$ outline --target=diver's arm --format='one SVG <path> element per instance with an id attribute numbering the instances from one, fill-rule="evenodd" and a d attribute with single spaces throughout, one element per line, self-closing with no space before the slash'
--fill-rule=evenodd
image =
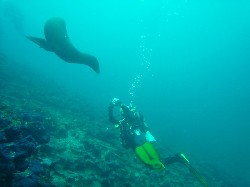
<path id="1" fill-rule="evenodd" d="M 109 120 L 112 124 L 117 124 L 118 121 L 114 118 L 113 113 L 113 109 L 114 107 L 111 103 L 108 108 L 108 112 Z"/>

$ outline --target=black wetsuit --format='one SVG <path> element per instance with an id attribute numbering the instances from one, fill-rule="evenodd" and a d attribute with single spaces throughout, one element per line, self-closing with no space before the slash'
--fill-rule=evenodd
<path id="1" fill-rule="evenodd" d="M 118 120 L 115 119 L 113 115 L 113 105 L 110 105 L 109 110 L 109 118 L 110 122 L 114 124 L 118 124 L 120 129 L 120 136 L 122 141 L 122 145 L 126 148 L 133 148 L 133 149 L 139 145 L 143 144 L 145 141 L 145 133 L 149 130 L 144 121 L 143 115 L 141 113 L 134 110 L 132 111 L 128 106 L 121 104 L 120 106 L 122 110 L 122 119 Z M 136 134 L 137 130 L 138 131 L 140 135 Z"/>

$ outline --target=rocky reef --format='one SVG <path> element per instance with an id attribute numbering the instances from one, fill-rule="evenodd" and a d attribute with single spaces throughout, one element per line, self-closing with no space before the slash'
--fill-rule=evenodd
<path id="1" fill-rule="evenodd" d="M 47 185 L 46 181 L 41 180 L 40 177 L 42 175 L 46 175 L 44 172 L 43 165 L 40 160 L 35 157 L 36 153 L 38 147 L 49 142 L 50 138 L 44 125 L 45 125 L 46 121 L 40 114 L 36 114 L 19 111 L 14 111 L 3 103 L 1 103 L 0 108 L 0 151 L 0 183 L 4 186 L 24 186 Z"/>
<path id="2" fill-rule="evenodd" d="M 89 106 L 82 99 L 78 100 L 75 96 L 59 87 L 50 81 L 29 79 L 31 72 L 24 75 L 12 70 L 12 74 L 1 73 L 0 78 L 0 83 L 1 87 L 0 94 L 0 186 L 30 187 L 33 186 L 50 186 L 59 187 L 66 186 L 109 187 L 132 187 L 136 186 L 153 187 L 189 187 L 202 186 L 189 172 L 186 168 L 179 164 L 174 164 L 159 172 L 153 171 L 145 166 L 137 159 L 132 151 L 123 148 L 120 143 L 119 132 L 109 124 L 106 117 L 97 117 L 91 113 L 91 109 L 82 111 Z M 215 177 L 201 165 L 194 163 L 194 166 L 200 170 L 207 179 L 210 185 L 218 187 L 226 186 L 222 180 Z"/>

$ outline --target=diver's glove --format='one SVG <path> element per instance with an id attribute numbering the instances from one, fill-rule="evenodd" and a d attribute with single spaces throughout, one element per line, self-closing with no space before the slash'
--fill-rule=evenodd
<path id="1" fill-rule="evenodd" d="M 116 98 L 113 98 L 112 102 L 111 102 L 113 106 L 117 106 L 121 105 L 121 103 L 120 99 Z"/>

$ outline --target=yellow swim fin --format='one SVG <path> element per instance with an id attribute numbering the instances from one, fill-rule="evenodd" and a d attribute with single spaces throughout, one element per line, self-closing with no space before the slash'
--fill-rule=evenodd
<path id="1" fill-rule="evenodd" d="M 209 186 L 206 180 L 198 171 L 198 170 L 193 167 L 189 164 L 186 164 L 186 166 L 196 179 L 201 182 L 201 183 L 204 187 L 208 187 Z"/>
<path id="2" fill-rule="evenodd" d="M 149 156 L 143 147 L 143 145 L 136 147 L 135 152 L 138 157 L 146 164 L 149 165 L 150 163 L 150 157 Z"/>
<path id="3" fill-rule="evenodd" d="M 208 184 L 205 178 L 199 173 L 197 169 L 196 169 L 192 166 L 191 165 L 189 161 L 186 156 L 182 153 L 180 153 L 176 155 L 176 158 L 178 158 L 179 162 L 185 165 L 197 180 L 201 182 L 201 183 L 204 187 L 208 187 Z"/>
<path id="4" fill-rule="evenodd" d="M 154 159 L 159 160 L 159 156 L 154 147 L 152 143 L 148 142 L 147 142 L 142 145 L 145 150 L 152 159 Z"/>
<path id="5" fill-rule="evenodd" d="M 150 166 L 151 168 L 156 169 L 161 169 L 165 168 L 161 161 L 159 160 L 159 156 L 155 150 L 152 144 L 148 142 L 147 142 L 142 145 L 137 147 L 135 150 L 136 154 L 145 164 Z"/>

